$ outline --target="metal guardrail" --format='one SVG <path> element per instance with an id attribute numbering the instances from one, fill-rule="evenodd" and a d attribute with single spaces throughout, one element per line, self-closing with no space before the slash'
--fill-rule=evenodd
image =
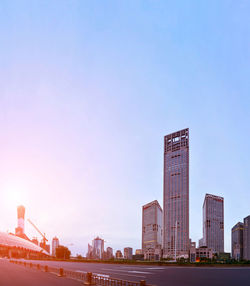
<path id="1" fill-rule="evenodd" d="M 95 274 L 90 273 L 92 272 L 82 272 L 67 270 L 62 268 L 50 267 L 51 266 L 35 263 L 30 263 L 25 261 L 15 260 L 10 260 L 11 263 L 22 265 L 39 270 L 41 270 L 45 272 L 49 272 L 54 273 L 61 277 L 66 277 L 74 279 L 83 281 L 85 285 L 91 285 L 112 286 L 154 286 L 149 284 L 146 284 L 146 280 L 142 280 L 139 282 L 123 280 L 115 278 L 108 277 L 103 275 Z"/>

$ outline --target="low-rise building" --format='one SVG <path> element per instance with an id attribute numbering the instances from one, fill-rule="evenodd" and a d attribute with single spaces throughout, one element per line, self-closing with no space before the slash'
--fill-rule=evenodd
<path id="1" fill-rule="evenodd" d="M 194 242 L 190 242 L 190 247 L 189 252 L 190 252 L 189 254 L 190 262 L 196 262 L 196 243 Z"/>
<path id="2" fill-rule="evenodd" d="M 213 250 L 212 248 L 202 247 L 198 247 L 200 248 L 196 248 L 196 262 L 198 262 L 204 260 L 210 259 L 210 261 L 213 257 Z"/>
<path id="3" fill-rule="evenodd" d="M 143 254 L 143 253 L 142 249 L 136 249 L 135 254 L 135 255 L 139 255 Z"/>
<path id="4" fill-rule="evenodd" d="M 153 260 L 157 261 L 160 260 L 160 259 L 162 255 L 162 250 L 159 246 L 159 248 L 148 248 L 144 250 L 144 260 Z"/>

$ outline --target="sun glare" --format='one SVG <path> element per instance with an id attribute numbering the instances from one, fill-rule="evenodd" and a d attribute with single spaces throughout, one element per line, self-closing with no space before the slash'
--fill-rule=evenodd
<path id="1" fill-rule="evenodd" d="M 4 198 L 5 204 L 6 204 L 11 208 L 15 208 L 19 205 L 26 204 L 27 202 L 27 195 L 26 191 L 20 188 L 16 187 L 15 188 L 11 187 L 7 187 L 4 191 Z"/>

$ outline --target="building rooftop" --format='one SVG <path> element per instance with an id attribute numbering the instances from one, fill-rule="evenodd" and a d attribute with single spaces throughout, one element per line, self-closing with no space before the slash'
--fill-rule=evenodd
<path id="1" fill-rule="evenodd" d="M 49 255 L 49 253 L 42 248 L 35 244 L 30 241 L 24 239 L 16 236 L 13 234 L 6 233 L 4 232 L 0 232 L 0 245 L 2 246 L 13 247 L 22 248 L 31 251 L 38 252 L 42 253 L 46 255 Z"/>

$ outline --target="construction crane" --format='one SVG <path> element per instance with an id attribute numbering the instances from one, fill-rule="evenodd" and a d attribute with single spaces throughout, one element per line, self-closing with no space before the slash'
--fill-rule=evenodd
<path id="1" fill-rule="evenodd" d="M 28 221 L 36 230 L 42 237 L 43 239 L 42 240 L 44 250 L 45 248 L 46 244 L 46 240 L 47 242 L 48 240 L 45 235 L 45 233 L 43 234 L 37 227 L 30 219 L 27 219 Z"/>

